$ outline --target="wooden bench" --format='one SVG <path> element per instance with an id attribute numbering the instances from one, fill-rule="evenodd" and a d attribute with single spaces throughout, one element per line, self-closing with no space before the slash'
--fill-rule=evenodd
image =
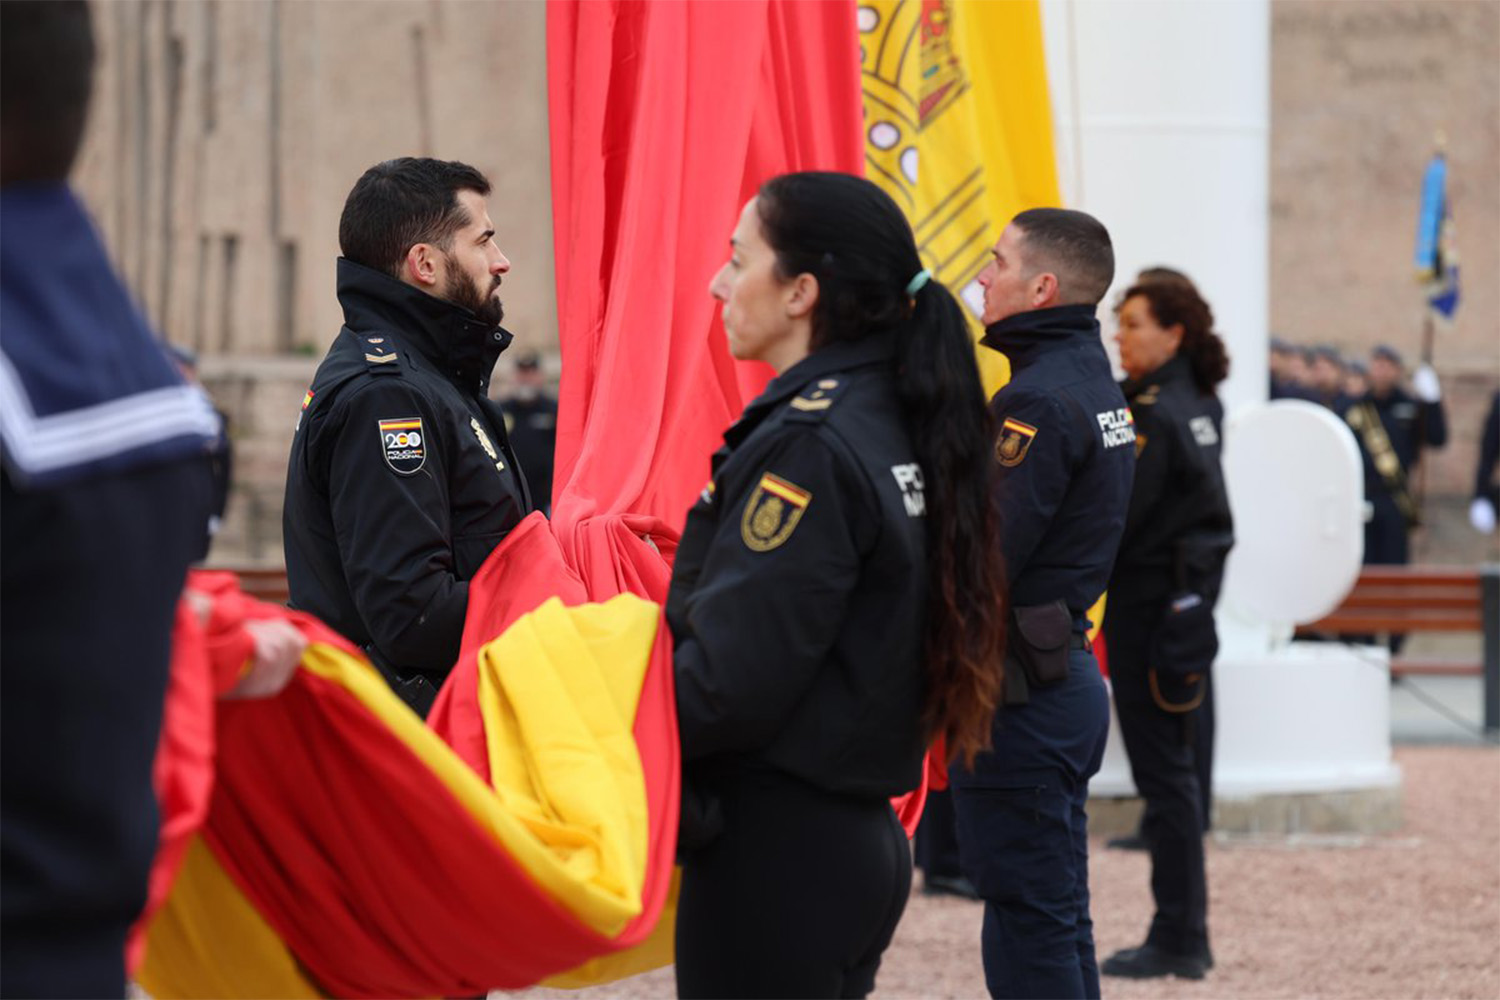
<path id="1" fill-rule="evenodd" d="M 1298 636 L 1404 635 L 1416 632 L 1458 632 L 1479 634 L 1484 639 L 1480 661 L 1395 656 L 1390 663 L 1392 676 L 1479 676 L 1484 678 L 1484 726 L 1490 733 L 1500 732 L 1500 566 L 1487 566 L 1482 569 L 1423 566 L 1366 566 L 1342 604 L 1323 619 L 1298 627 Z"/>
<path id="2" fill-rule="evenodd" d="M 289 600 L 289 592 L 285 568 L 248 567 L 229 565 L 209 567 L 214 570 L 232 572 L 239 578 L 241 589 L 247 594 L 261 600 L 273 603 L 284 604 Z"/>

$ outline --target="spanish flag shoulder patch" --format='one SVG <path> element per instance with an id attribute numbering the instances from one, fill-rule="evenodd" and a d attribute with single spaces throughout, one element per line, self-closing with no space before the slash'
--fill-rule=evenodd
<path id="1" fill-rule="evenodd" d="M 742 518 L 742 539 L 748 549 L 758 552 L 770 551 L 784 544 L 791 536 L 812 499 L 812 493 L 783 478 L 768 472 L 764 474 L 747 501 Z"/>
<path id="2" fill-rule="evenodd" d="M 996 447 L 996 457 L 1002 466 L 1011 467 L 1018 466 L 1025 459 L 1032 442 L 1038 433 L 1038 428 L 1013 418 L 1005 418 Z"/>

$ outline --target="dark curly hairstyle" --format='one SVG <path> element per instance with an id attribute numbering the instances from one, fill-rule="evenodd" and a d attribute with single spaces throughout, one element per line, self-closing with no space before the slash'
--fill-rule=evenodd
<path id="1" fill-rule="evenodd" d="M 1209 393 L 1228 376 L 1229 360 L 1224 342 L 1213 330 L 1214 318 L 1211 308 L 1192 284 L 1168 281 L 1149 281 L 1131 286 L 1122 295 L 1116 313 L 1130 299 L 1139 296 L 1144 298 L 1155 321 L 1164 328 L 1180 325 L 1184 332 L 1177 352 L 1188 359 L 1196 385 L 1202 393 Z"/>
<path id="2" fill-rule="evenodd" d="M 991 720 L 1000 697 L 1007 612 L 1006 588 L 992 496 L 994 434 L 964 313 L 953 295 L 935 279 L 910 296 L 905 286 L 923 267 L 910 225 L 895 202 L 875 184 L 849 174 L 806 172 L 778 176 L 760 188 L 757 209 L 765 238 L 776 254 L 776 269 L 783 278 L 811 272 L 820 284 L 812 321 L 811 347 L 816 350 L 838 341 L 863 339 L 881 330 L 899 329 L 898 391 L 925 480 L 928 598 L 925 642 L 927 687 L 923 718 L 928 737 L 943 737 L 949 754 L 971 763 L 975 754 L 989 745 Z"/>

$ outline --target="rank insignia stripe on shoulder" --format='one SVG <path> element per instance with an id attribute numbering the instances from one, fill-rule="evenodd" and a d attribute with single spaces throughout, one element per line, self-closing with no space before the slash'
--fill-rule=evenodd
<path id="1" fill-rule="evenodd" d="M 366 353 L 365 356 L 366 361 L 373 364 L 388 364 L 397 360 L 397 355 L 393 354 L 381 355 Z"/>
<path id="2" fill-rule="evenodd" d="M 820 413 L 829 409 L 833 404 L 838 392 L 842 390 L 842 384 L 838 379 L 824 378 L 807 387 L 789 402 L 789 406 L 800 413 L 811 414 Z"/>
<path id="3" fill-rule="evenodd" d="M 385 461 L 392 470 L 401 475 L 411 475 L 421 470 L 425 463 L 426 444 L 421 417 L 410 417 L 378 420 L 378 427 Z"/>
<path id="4" fill-rule="evenodd" d="M 1018 466 L 1025 459 L 1030 447 L 1038 432 L 1038 428 L 1013 418 L 1006 418 L 1003 422 L 1000 435 L 996 445 L 996 457 L 1001 465 L 1007 467 Z"/>
<path id="5" fill-rule="evenodd" d="M 770 551 L 783 545 L 791 536 L 812 499 L 812 493 L 774 474 L 765 473 L 746 503 L 741 524 L 743 541 L 750 550 L 758 552 Z"/>

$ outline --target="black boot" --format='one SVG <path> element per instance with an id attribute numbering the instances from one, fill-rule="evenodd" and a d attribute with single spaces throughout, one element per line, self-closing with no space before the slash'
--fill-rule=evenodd
<path id="1" fill-rule="evenodd" d="M 1213 964 L 1212 953 L 1206 952 L 1202 955 L 1184 955 L 1166 951 L 1150 944 L 1146 944 L 1139 947 L 1120 950 L 1105 960 L 1100 968 L 1101 974 L 1130 978 L 1154 978 L 1168 976 L 1197 980 L 1203 979 Z"/>

